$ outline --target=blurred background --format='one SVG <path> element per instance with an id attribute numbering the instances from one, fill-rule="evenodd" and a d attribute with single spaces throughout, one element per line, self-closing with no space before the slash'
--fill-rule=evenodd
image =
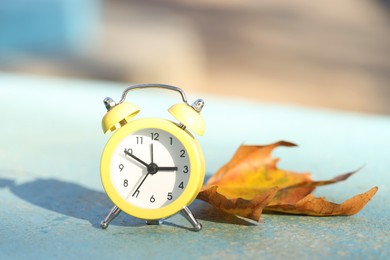
<path id="1" fill-rule="evenodd" d="M 177 85 L 188 91 L 199 91 L 223 96 L 238 97 L 265 102 L 276 102 L 371 113 L 390 114 L 390 1 L 346 0 L 342 1 L 276 0 L 201 0 L 195 1 L 181 0 L 1 0 L 0 5 L 0 72 L 24 73 L 125 82 L 124 86 L 133 83 L 163 83 Z"/>

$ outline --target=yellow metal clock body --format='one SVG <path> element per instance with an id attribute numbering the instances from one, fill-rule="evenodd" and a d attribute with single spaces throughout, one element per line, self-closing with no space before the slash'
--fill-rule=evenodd
<path id="1" fill-rule="evenodd" d="M 145 118 L 131 121 L 124 124 L 114 132 L 105 147 L 101 159 L 101 179 L 105 190 L 112 202 L 121 210 L 135 217 L 147 220 L 154 220 L 166 218 L 182 210 L 195 199 L 203 183 L 205 172 L 205 164 L 203 154 L 199 144 L 189 132 L 179 125 L 168 120 L 157 118 Z"/>

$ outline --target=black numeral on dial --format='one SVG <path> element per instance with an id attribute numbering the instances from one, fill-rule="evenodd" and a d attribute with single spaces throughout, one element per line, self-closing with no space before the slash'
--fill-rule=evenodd
<path id="1" fill-rule="evenodd" d="M 172 200 L 173 198 L 172 192 L 169 192 L 167 196 L 167 200 Z"/>
<path id="2" fill-rule="evenodd" d="M 138 137 L 137 135 L 136 140 L 136 144 L 143 144 L 143 137 L 142 136 Z"/>
<path id="3" fill-rule="evenodd" d="M 155 199 L 153 194 L 150 199 L 150 202 L 153 203 L 155 202 Z"/>
<path id="4" fill-rule="evenodd" d="M 184 185 L 183 182 L 181 182 L 178 187 L 179 188 L 184 189 Z"/>
<path id="5" fill-rule="evenodd" d="M 136 196 L 135 197 L 137 198 L 140 192 L 138 189 L 137 191 L 133 193 L 132 197 Z"/>
<path id="6" fill-rule="evenodd" d="M 129 154 L 133 154 L 133 150 L 131 148 L 127 149 L 125 147 L 124 151 L 126 155 Z"/>
<path id="7" fill-rule="evenodd" d="M 159 141 L 159 133 L 151 133 L 151 138 L 152 140 Z"/>

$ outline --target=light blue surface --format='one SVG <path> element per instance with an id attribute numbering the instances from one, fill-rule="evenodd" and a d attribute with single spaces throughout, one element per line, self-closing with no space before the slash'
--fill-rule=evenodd
<path id="1" fill-rule="evenodd" d="M 230 158 L 241 143 L 252 144 L 266 144 L 283 139 L 300 144 L 299 148 L 281 148 L 274 152 L 275 156 L 282 157 L 279 167 L 296 171 L 311 171 L 315 180 L 330 178 L 365 165 L 361 171 L 346 182 L 318 189 L 315 194 L 339 202 L 378 185 L 379 190 L 371 202 L 356 216 L 323 218 L 281 215 L 263 215 L 264 222 L 259 224 L 223 214 L 204 203 L 196 200 L 190 207 L 203 224 L 203 230 L 198 233 L 188 231 L 189 225 L 181 216 L 174 216 L 161 226 L 145 226 L 142 221 L 123 214 L 113 221 L 108 230 L 101 230 L 98 225 L 112 205 L 103 191 L 99 175 L 99 163 L 101 152 L 109 136 L 104 136 L 100 127 L 101 118 L 106 111 L 101 101 L 108 95 L 118 100 L 126 85 L 104 82 L 83 81 L 4 74 L 0 74 L 1 119 L 0 160 L 0 259 L 15 258 L 37 259 L 60 258 L 96 259 L 105 258 L 125 259 L 143 258 L 167 259 L 192 257 L 199 258 L 222 258 L 236 259 L 244 257 L 257 258 L 325 258 L 332 257 L 388 259 L 390 255 L 389 199 L 390 139 L 390 117 L 356 114 L 232 100 L 195 93 L 186 93 L 190 102 L 201 96 L 207 101 L 203 114 L 207 123 L 207 129 L 204 137 L 198 139 L 203 147 L 207 163 L 207 174 L 211 175 Z M 128 98 L 142 108 L 140 116 L 160 116 L 171 118 L 166 110 L 172 103 L 180 102 L 180 96 L 159 91 L 146 90 L 129 94 Z"/>

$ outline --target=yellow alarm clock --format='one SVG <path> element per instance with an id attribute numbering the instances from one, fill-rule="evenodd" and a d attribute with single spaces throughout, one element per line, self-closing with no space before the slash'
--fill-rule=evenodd
<path id="1" fill-rule="evenodd" d="M 199 144 L 188 130 L 202 136 L 205 130 L 205 123 L 200 114 L 205 102 L 201 99 L 196 100 L 192 105 L 188 104 L 184 91 L 177 87 L 160 84 L 140 84 L 125 88 L 121 100 L 117 103 L 110 98 L 103 99 L 108 111 L 102 119 L 102 126 L 105 134 L 116 131 L 106 144 L 101 159 L 101 178 L 104 189 L 115 206 L 111 210 L 107 216 L 100 224 L 103 229 L 107 228 L 109 224 L 121 211 L 138 218 L 146 220 L 148 224 L 161 224 L 162 220 L 179 212 L 191 223 L 195 231 L 201 230 L 202 226 L 193 215 L 187 206 L 195 199 L 200 190 L 204 180 L 205 170 L 205 164 L 203 154 Z M 159 118 L 144 118 L 131 120 L 141 110 L 132 103 L 124 102 L 129 91 L 146 88 L 157 88 L 175 91 L 180 94 L 183 102 L 172 106 L 168 111 L 177 119 L 178 123 Z"/>

